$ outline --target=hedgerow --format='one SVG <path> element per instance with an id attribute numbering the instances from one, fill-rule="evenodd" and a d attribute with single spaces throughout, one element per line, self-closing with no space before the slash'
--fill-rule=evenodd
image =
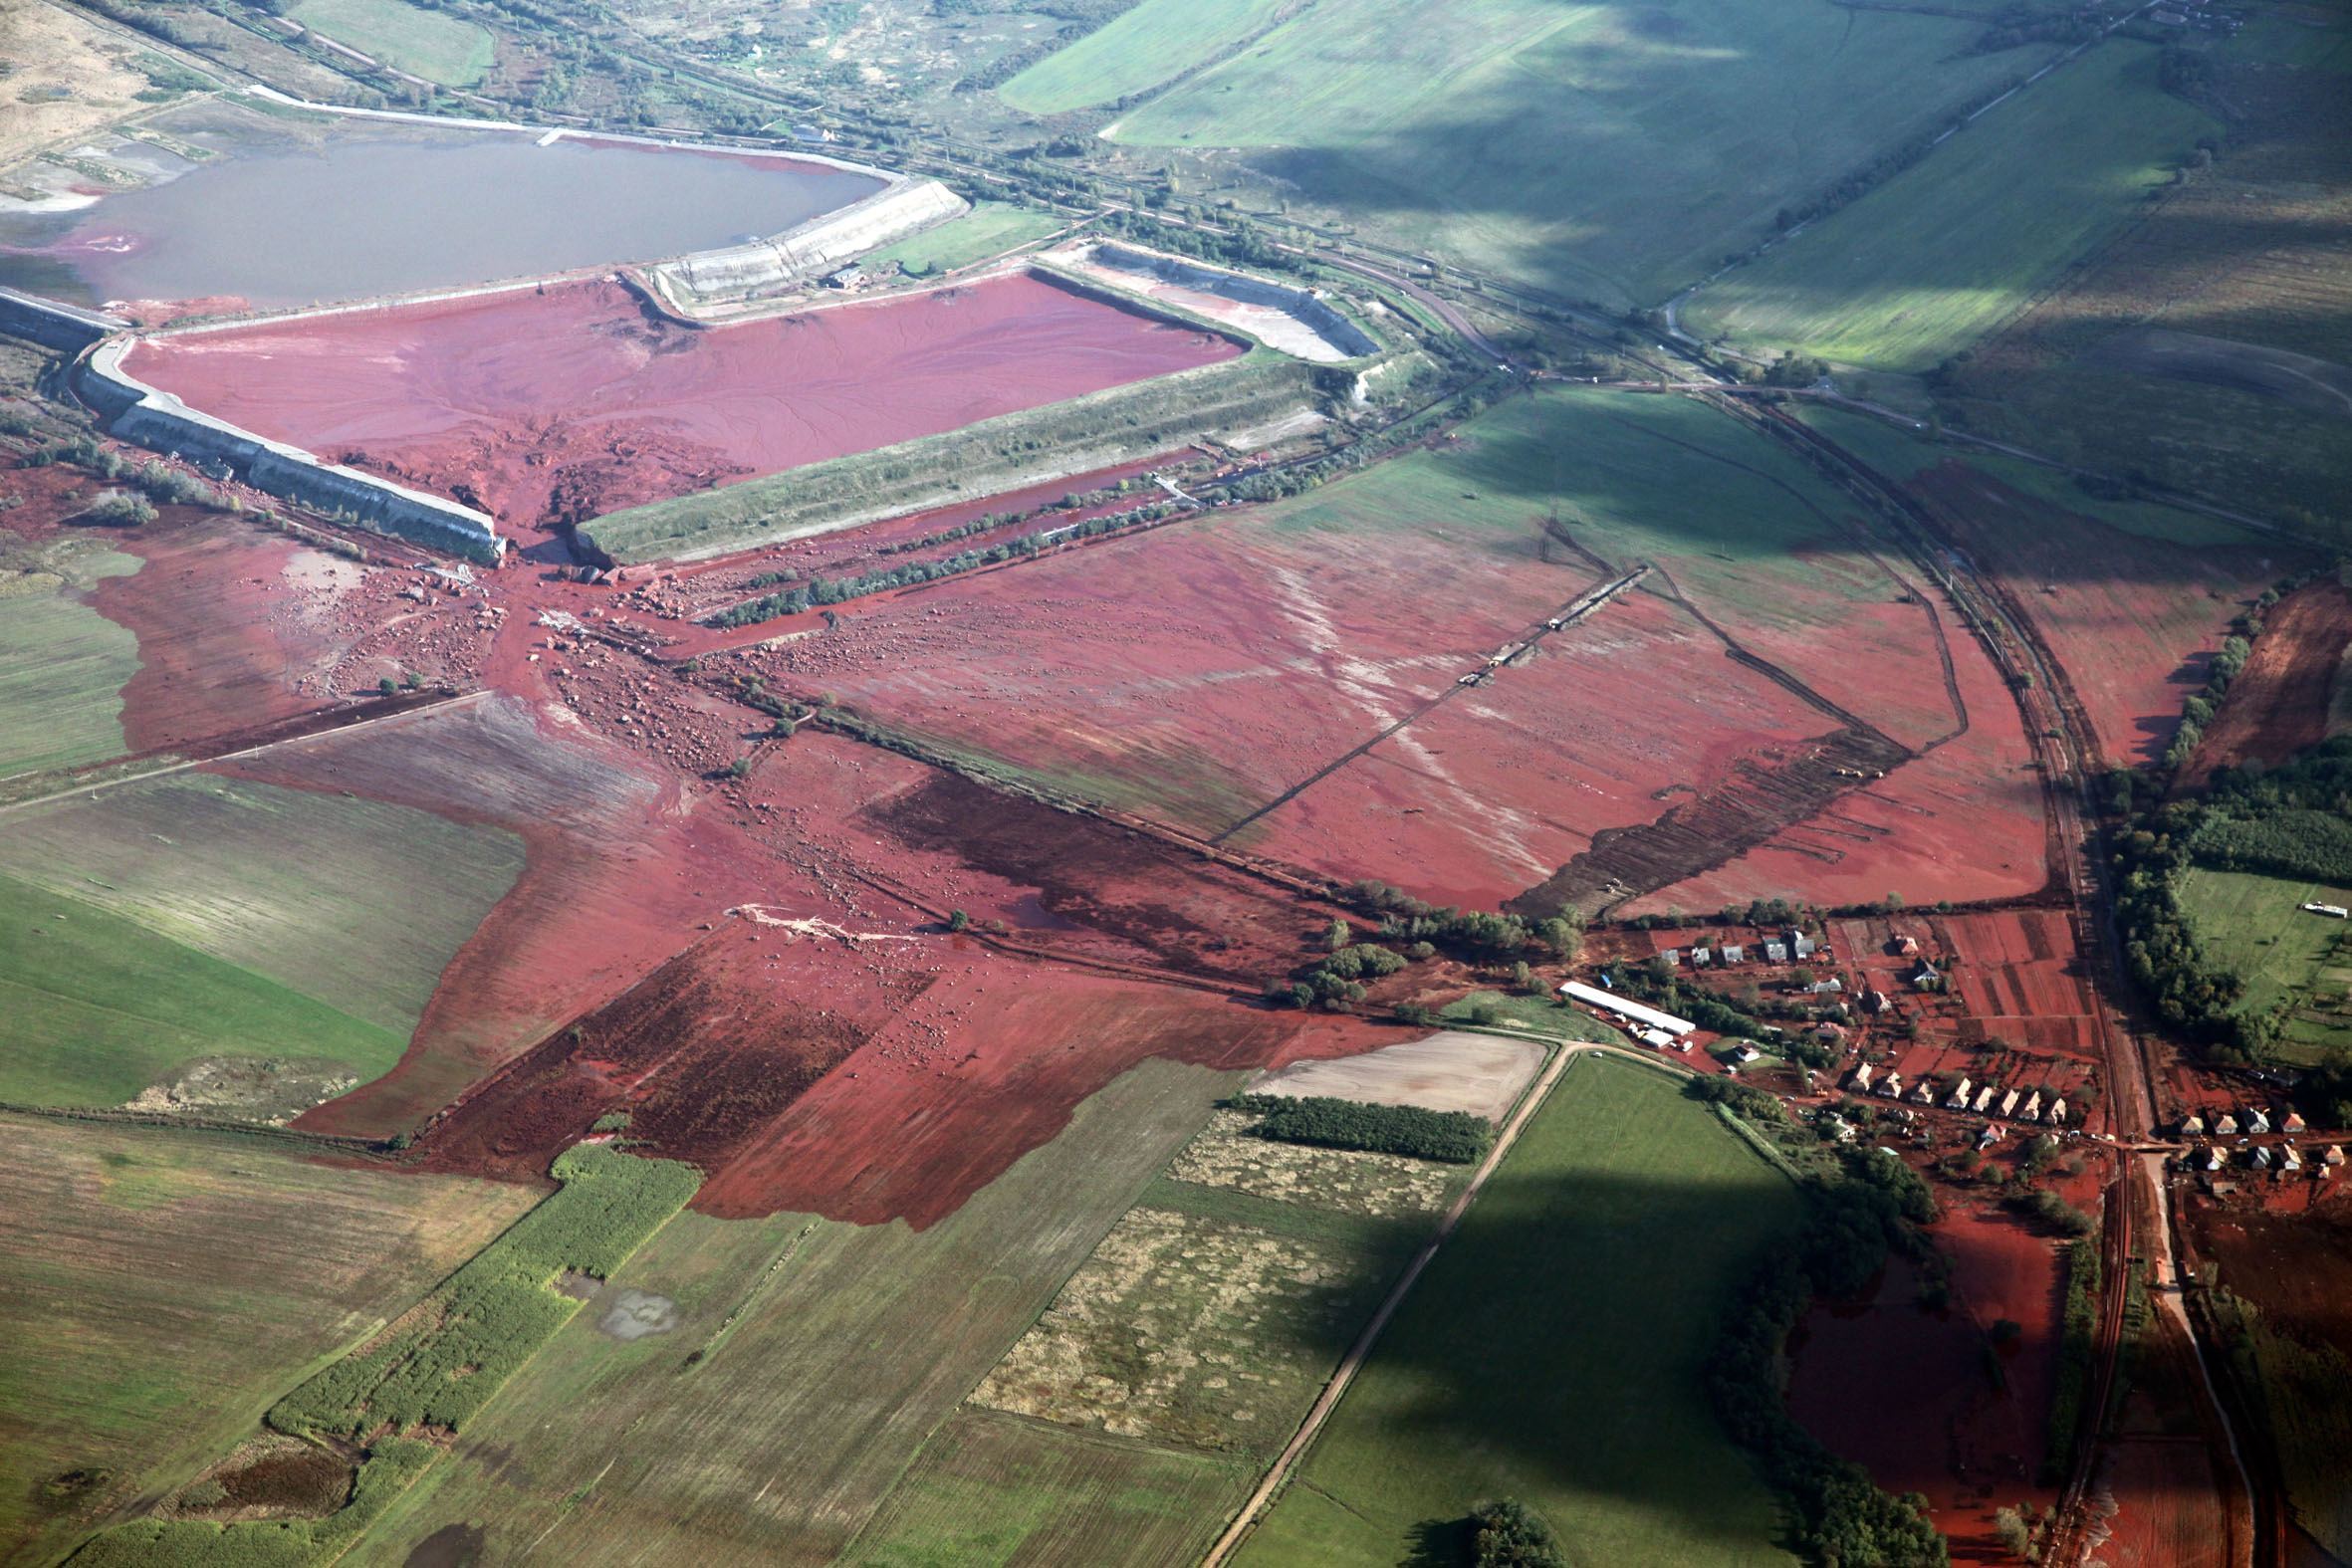
<path id="1" fill-rule="evenodd" d="M 368 1346 L 326 1369 L 292 1391 L 267 1413 L 270 1425 L 297 1436 L 330 1435 L 352 1438 L 388 1427 L 399 1432 L 427 1426 L 459 1430 L 578 1308 L 550 1286 L 567 1269 L 605 1277 L 693 1196 L 701 1178 L 693 1168 L 676 1162 L 642 1159 L 605 1146 L 585 1145 L 560 1156 L 553 1172 L 564 1185 Z"/>
<path id="2" fill-rule="evenodd" d="M 1264 1139 L 1316 1146 L 1390 1154 L 1457 1164 L 1476 1163 L 1493 1146 L 1494 1128 L 1483 1118 L 1471 1113 L 1434 1111 L 1418 1107 L 1360 1103 L 1332 1098 L 1245 1094 L 1235 1100 L 1236 1107 L 1262 1116 L 1251 1134 Z"/>

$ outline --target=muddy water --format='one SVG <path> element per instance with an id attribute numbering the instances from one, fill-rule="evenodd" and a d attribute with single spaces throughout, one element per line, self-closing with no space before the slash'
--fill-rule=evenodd
<path id="1" fill-rule="evenodd" d="M 0 221 L 0 282 L 80 303 L 240 298 L 259 308 L 288 307 L 671 256 L 777 232 L 879 189 L 878 179 L 814 164 L 567 138 L 544 147 L 521 135 L 345 137 L 315 149 L 250 151 L 208 162 L 164 182 L 109 196 L 75 216 Z"/>

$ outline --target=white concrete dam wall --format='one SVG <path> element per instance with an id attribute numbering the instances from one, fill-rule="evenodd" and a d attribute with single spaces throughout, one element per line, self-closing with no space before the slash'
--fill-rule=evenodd
<path id="1" fill-rule="evenodd" d="M 812 219 L 779 235 L 743 245 L 693 254 L 646 269 L 653 287 L 674 307 L 687 312 L 698 306 L 775 292 L 812 282 L 864 254 L 969 210 L 969 204 L 937 180 L 900 177 L 884 188 L 848 206 Z"/>
<path id="2" fill-rule="evenodd" d="M 350 514 L 386 533 L 478 560 L 496 562 L 505 547 L 492 518 L 478 511 L 342 465 L 329 464 L 301 448 L 270 440 L 192 408 L 173 394 L 148 386 L 123 368 L 122 361 L 136 339 L 124 335 L 100 343 L 77 367 L 77 390 L 108 419 L 112 434 L 157 451 L 227 465 L 252 487 L 301 505 Z"/>

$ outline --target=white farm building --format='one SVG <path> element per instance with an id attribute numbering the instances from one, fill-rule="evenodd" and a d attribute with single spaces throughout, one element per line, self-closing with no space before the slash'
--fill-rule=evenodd
<path id="1" fill-rule="evenodd" d="M 1559 995 L 1615 1015 L 1637 1025 L 1661 1030 L 1677 1038 L 1693 1033 L 1698 1025 L 1690 1021 L 1619 996 L 1606 990 L 1571 981 L 1558 988 Z"/>

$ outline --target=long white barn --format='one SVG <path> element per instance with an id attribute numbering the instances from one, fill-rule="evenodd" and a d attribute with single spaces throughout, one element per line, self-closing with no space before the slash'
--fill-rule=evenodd
<path id="1" fill-rule="evenodd" d="M 1694 1032 L 1697 1025 L 1691 1021 L 1618 996 L 1606 990 L 1571 981 L 1557 988 L 1560 995 L 1642 1024 L 1660 1029 L 1678 1038 Z"/>

